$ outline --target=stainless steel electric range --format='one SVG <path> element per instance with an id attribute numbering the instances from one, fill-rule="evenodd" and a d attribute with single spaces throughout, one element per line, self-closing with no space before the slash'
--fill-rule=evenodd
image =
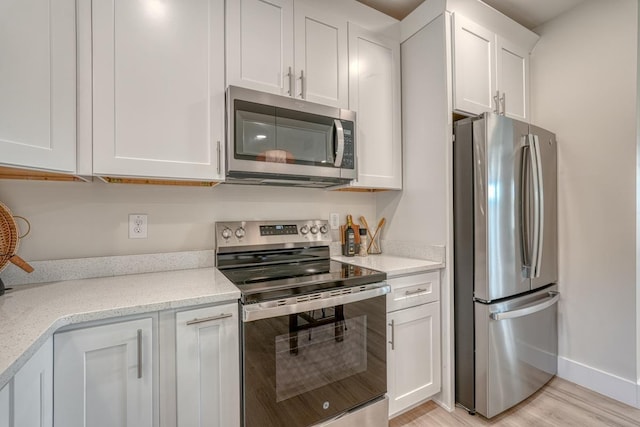
<path id="1" fill-rule="evenodd" d="M 216 223 L 216 265 L 241 291 L 240 311 L 241 321 L 242 420 L 246 427 L 332 425 L 348 425 L 387 426 L 386 378 L 386 295 L 389 291 L 385 273 L 330 260 L 329 247 L 331 240 L 328 222 L 319 220 L 297 221 L 249 221 Z"/>

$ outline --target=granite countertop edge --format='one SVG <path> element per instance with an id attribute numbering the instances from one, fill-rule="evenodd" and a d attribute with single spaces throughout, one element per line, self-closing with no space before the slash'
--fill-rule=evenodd
<path id="1" fill-rule="evenodd" d="M 240 291 L 214 267 L 188 270 L 181 270 L 54 282 L 35 285 L 22 285 L 0 297 L 0 383 L 1 390 L 20 369 L 54 333 L 65 326 L 127 316 L 215 303 L 234 302 L 240 298 Z M 104 299 L 105 288 L 112 288 L 111 293 Z"/>
<path id="2" fill-rule="evenodd" d="M 348 257 L 340 255 L 332 257 L 333 260 L 385 272 L 388 278 L 420 273 L 443 269 L 445 266 L 444 262 L 421 259 L 409 258 L 391 255 L 376 254 L 363 257 L 358 256 Z"/>

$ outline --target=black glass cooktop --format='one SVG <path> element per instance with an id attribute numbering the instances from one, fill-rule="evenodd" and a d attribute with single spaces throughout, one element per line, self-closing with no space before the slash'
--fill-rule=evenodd
<path id="1" fill-rule="evenodd" d="M 241 290 L 243 303 L 252 303 L 295 296 L 343 287 L 350 287 L 383 281 L 386 277 L 386 273 L 326 259 L 313 259 L 306 261 L 292 261 L 285 263 L 241 267 L 221 269 L 222 273 L 234 283 Z"/>

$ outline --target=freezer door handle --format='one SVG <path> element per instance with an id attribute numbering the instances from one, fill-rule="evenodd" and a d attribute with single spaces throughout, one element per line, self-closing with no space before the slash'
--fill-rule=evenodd
<path id="1" fill-rule="evenodd" d="M 548 298 L 545 298 L 542 302 L 538 302 L 521 307 L 515 310 L 503 312 L 491 313 L 490 316 L 492 320 L 504 320 L 527 316 L 546 309 L 557 303 L 560 298 L 560 293 L 555 291 L 548 291 Z"/>

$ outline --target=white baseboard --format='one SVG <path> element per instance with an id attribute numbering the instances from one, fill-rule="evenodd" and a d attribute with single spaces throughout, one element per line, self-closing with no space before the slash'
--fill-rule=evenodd
<path id="1" fill-rule="evenodd" d="M 634 407 L 640 408 L 640 385 L 634 382 L 608 373 L 572 360 L 562 357 L 558 357 L 558 376 L 579 385 Z"/>

